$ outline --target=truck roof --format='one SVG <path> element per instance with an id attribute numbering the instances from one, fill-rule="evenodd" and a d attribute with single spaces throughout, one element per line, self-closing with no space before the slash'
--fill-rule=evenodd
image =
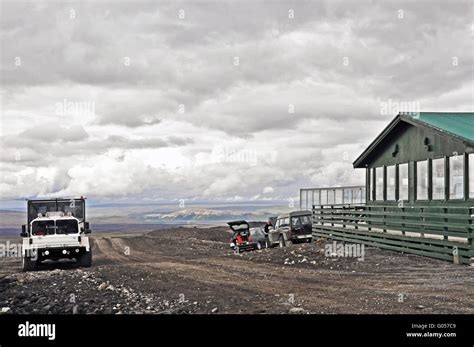
<path id="1" fill-rule="evenodd" d="M 30 202 L 49 201 L 57 201 L 61 202 L 75 200 L 84 200 L 87 198 L 80 196 L 82 197 L 76 198 L 78 197 L 68 197 L 50 198 L 42 198 L 26 199 L 26 201 Z"/>

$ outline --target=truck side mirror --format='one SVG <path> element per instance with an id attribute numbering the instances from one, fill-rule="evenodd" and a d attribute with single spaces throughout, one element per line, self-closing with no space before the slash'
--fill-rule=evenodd
<path id="1" fill-rule="evenodd" d="M 84 226 L 83 230 L 85 234 L 90 234 L 91 232 L 89 222 L 84 222 Z"/>
<path id="2" fill-rule="evenodd" d="M 23 237 L 27 237 L 28 235 L 26 231 L 26 225 L 22 225 L 22 230 L 20 236 Z"/>

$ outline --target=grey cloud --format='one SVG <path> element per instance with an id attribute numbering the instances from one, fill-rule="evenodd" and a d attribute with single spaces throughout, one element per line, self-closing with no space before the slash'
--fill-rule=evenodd
<path id="1" fill-rule="evenodd" d="M 70 142 L 74 142 L 86 140 L 89 136 L 85 130 L 82 126 L 74 125 L 69 127 L 58 124 L 39 124 L 32 128 L 28 129 L 19 134 L 18 137 L 21 140 L 26 139 L 29 141 L 54 142 L 59 141 Z"/>
<path id="2" fill-rule="evenodd" d="M 0 186 L 7 195 L 89 191 L 102 196 L 200 197 L 228 198 L 237 195 L 253 196 L 267 186 L 274 187 L 273 196 L 290 196 L 299 186 L 357 183 L 360 178 L 345 158 L 356 156 L 393 117 L 380 112 L 381 102 L 418 101 L 423 110 L 459 110 L 473 106 L 472 83 L 474 64 L 472 45 L 472 3 L 462 0 L 453 2 L 435 1 L 289 1 L 218 1 L 59 3 L 1 3 L 2 48 L 0 59 L 5 127 L 10 134 L 3 137 L 0 159 L 5 174 Z M 216 146 L 255 150 L 264 156 L 271 150 L 279 155 L 276 161 L 260 160 L 256 168 L 244 163 L 203 163 Z M 95 101 L 95 113 L 92 118 L 64 124 L 48 114 L 51 104 L 65 99 Z M 142 151 L 155 149 L 163 156 L 163 162 L 171 161 L 170 167 L 157 169 L 143 159 Z M 39 126 L 21 120 L 21 116 L 40 115 Z M 185 19 L 178 19 L 179 9 L 185 10 Z M 289 9 L 294 10 L 295 19 L 288 19 Z M 76 19 L 69 18 L 71 8 L 75 9 Z M 396 18 L 400 9 L 404 11 L 404 19 Z M 21 57 L 21 66 L 15 66 L 15 57 Z M 165 136 L 153 134 L 149 129 L 156 129 Z M 26 182 L 21 189 L 14 185 L 18 182 Z M 179 113 L 179 104 L 184 105 L 186 111 Z M 453 65 L 453 57 L 459 58 L 459 65 Z M 234 57 L 239 57 L 239 66 L 234 65 Z M 291 103 L 296 112 L 288 112 Z M 350 64 L 342 64 L 345 56 Z"/>

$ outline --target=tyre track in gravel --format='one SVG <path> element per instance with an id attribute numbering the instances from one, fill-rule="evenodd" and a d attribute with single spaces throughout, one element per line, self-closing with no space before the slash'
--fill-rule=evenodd
<path id="1" fill-rule="evenodd" d="M 199 283 L 215 287 L 217 293 L 221 296 L 241 294 L 247 301 L 249 297 L 258 295 L 273 298 L 277 296 L 286 298 L 293 294 L 297 299 L 304 296 L 304 301 L 308 304 L 314 301 L 313 305 L 322 306 L 330 306 L 335 309 L 342 309 L 347 306 L 340 303 L 340 298 L 330 299 L 332 288 L 318 279 L 314 279 L 314 274 L 295 273 L 290 269 L 281 268 L 274 265 L 260 264 L 255 268 L 255 263 L 245 260 L 207 257 L 199 260 L 180 259 L 176 257 L 163 255 L 158 252 L 154 254 L 133 248 L 128 256 L 124 255 L 124 247 L 130 247 L 127 238 L 111 237 L 101 237 L 94 240 L 96 246 L 95 252 L 99 251 L 99 264 L 116 265 L 129 265 L 138 270 L 137 266 L 144 267 L 149 270 L 165 272 L 172 275 L 178 283 L 182 281 Z M 307 294 L 308 292 L 316 294 L 313 300 Z"/>
<path id="2" fill-rule="evenodd" d="M 283 297 L 293 294 L 298 298 L 304 298 L 304 306 L 308 309 L 315 312 L 330 307 L 332 311 L 351 313 L 358 313 L 360 304 L 356 301 L 370 302 L 372 296 L 377 295 L 383 304 L 397 306 L 397 298 L 399 293 L 406 293 L 414 298 L 419 295 L 420 277 L 427 269 L 420 268 L 404 269 L 406 276 L 403 283 L 396 283 L 401 280 L 399 275 L 388 273 L 382 275 L 378 274 L 362 273 L 353 274 L 347 271 L 337 270 L 333 271 L 317 269 L 313 270 L 306 269 L 302 270 L 275 264 L 257 263 L 244 259 L 223 256 L 219 254 L 187 259 L 181 256 L 163 255 L 158 248 L 150 249 L 144 249 L 130 243 L 133 238 L 127 237 L 113 237 L 96 240 L 100 258 L 116 264 L 133 266 L 135 270 L 145 269 L 168 274 L 175 280 L 178 286 L 180 282 L 202 284 L 215 287 L 222 297 L 227 293 L 234 295 L 241 292 L 243 296 L 256 295 L 271 298 L 278 296 Z M 436 301 L 440 293 L 433 293 L 423 292 L 422 295 L 431 297 Z M 442 271 L 438 268 L 438 275 L 445 276 L 450 271 L 448 267 Z M 128 256 L 123 253 L 127 246 L 131 251 Z M 360 295 L 353 297 L 356 290 Z"/>

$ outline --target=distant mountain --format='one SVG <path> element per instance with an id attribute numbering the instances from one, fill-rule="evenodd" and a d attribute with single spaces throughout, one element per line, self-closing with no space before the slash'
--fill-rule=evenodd
<path id="1" fill-rule="evenodd" d="M 249 212 L 200 208 L 185 208 L 167 213 L 153 213 L 144 215 L 144 219 L 165 222 L 182 222 L 189 221 L 204 222 L 227 221 L 240 219 L 251 220 L 264 220 L 273 214 L 263 211 Z"/>
<path id="2" fill-rule="evenodd" d="M 26 212 L 15 211 L 7 210 L 0 210 L 0 227 L 7 228 L 16 228 L 20 231 L 21 225 L 26 223 Z"/>
<path id="3" fill-rule="evenodd" d="M 116 205 L 107 207 L 91 206 L 87 208 L 86 215 L 94 230 L 99 230 L 144 229 L 149 229 L 165 224 L 182 225 L 189 225 L 194 223 L 198 225 L 211 224 L 224 224 L 230 221 L 243 219 L 249 221 L 266 221 L 268 217 L 277 215 L 288 210 L 288 206 L 275 205 L 261 206 L 263 205 L 239 204 L 234 206 L 229 204 L 209 206 L 189 206 L 185 208 L 180 208 L 175 205 L 152 205 L 140 204 L 123 206 Z M 5 208 L 0 210 L 0 235 L 14 235 L 19 234 L 22 225 L 26 223 L 26 211 L 17 211 Z"/>

